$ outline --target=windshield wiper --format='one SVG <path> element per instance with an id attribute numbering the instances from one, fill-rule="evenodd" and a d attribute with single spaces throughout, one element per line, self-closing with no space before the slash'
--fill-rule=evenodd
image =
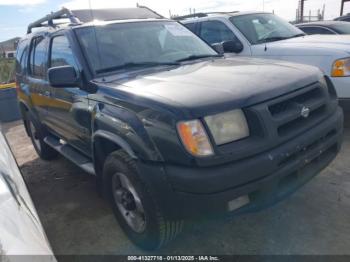
<path id="1" fill-rule="evenodd" d="M 203 58 L 216 57 L 222 57 L 222 55 L 218 55 L 220 54 L 216 55 L 193 55 L 180 59 L 176 60 L 176 62 L 178 62 L 189 61 Z"/>
<path id="2" fill-rule="evenodd" d="M 307 35 L 304 33 L 301 33 L 294 35 L 288 38 L 293 38 L 305 36 Z"/>
<path id="3" fill-rule="evenodd" d="M 285 37 L 277 36 L 279 37 L 275 36 L 277 37 L 270 37 L 258 40 L 258 43 L 264 43 L 276 41 L 288 39 L 290 37 Z"/>
<path id="4" fill-rule="evenodd" d="M 265 38 L 258 41 L 258 43 L 264 43 L 283 40 L 299 37 L 304 36 L 307 34 L 300 33 L 298 34 L 287 37 L 278 36 Z"/>
<path id="5" fill-rule="evenodd" d="M 137 62 L 129 62 L 131 63 L 126 63 L 121 65 L 105 68 L 96 70 L 96 73 L 100 74 L 101 73 L 105 73 L 114 71 L 122 69 L 126 69 L 136 67 L 149 67 L 158 66 L 175 65 L 179 65 L 179 63 L 177 62 Z"/>

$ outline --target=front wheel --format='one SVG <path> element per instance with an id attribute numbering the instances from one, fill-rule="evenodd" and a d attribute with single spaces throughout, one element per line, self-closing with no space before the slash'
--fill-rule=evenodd
<path id="1" fill-rule="evenodd" d="M 132 242 L 143 249 L 150 250 L 158 249 L 174 238 L 178 234 L 182 231 L 183 225 L 183 221 L 173 221 L 166 219 L 162 211 L 155 200 L 149 187 L 140 179 L 135 160 L 134 160 L 125 152 L 120 150 L 113 153 L 109 156 L 105 162 L 103 171 L 104 183 L 104 189 L 111 203 L 114 213 L 122 228 Z"/>

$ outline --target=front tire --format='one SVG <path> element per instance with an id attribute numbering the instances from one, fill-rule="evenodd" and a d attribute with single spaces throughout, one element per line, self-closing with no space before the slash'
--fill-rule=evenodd
<path id="1" fill-rule="evenodd" d="M 39 126 L 29 114 L 27 114 L 26 121 L 27 128 L 29 136 L 30 136 L 34 149 L 41 159 L 46 160 L 50 160 L 54 159 L 58 156 L 58 152 L 56 151 L 44 142 L 44 130 L 41 128 Z"/>
<path id="2" fill-rule="evenodd" d="M 133 243 L 142 248 L 148 250 L 154 250 L 159 248 L 174 238 L 182 231 L 183 225 L 183 221 L 172 221 L 166 218 L 162 211 L 157 204 L 150 189 L 140 178 L 136 163 L 126 152 L 119 150 L 111 154 L 105 162 L 103 170 L 104 190 L 112 206 L 115 215 L 120 225 L 126 234 Z"/>

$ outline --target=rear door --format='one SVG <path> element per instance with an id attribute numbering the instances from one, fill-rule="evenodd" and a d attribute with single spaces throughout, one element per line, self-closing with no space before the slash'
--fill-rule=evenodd
<path id="1" fill-rule="evenodd" d="M 34 109 L 34 113 L 36 113 L 39 118 L 41 122 L 45 124 L 47 115 L 47 108 L 50 101 L 50 89 L 47 81 L 47 77 L 46 73 L 47 69 L 47 57 L 48 39 L 44 36 L 36 36 L 31 40 L 29 56 L 28 63 L 28 72 L 27 81 L 29 90 L 29 94 L 30 100 Z"/>
<path id="2" fill-rule="evenodd" d="M 90 146 L 88 132 L 88 127 L 83 125 L 81 119 L 87 115 L 82 116 L 81 112 L 88 112 L 88 107 L 87 92 L 77 87 L 55 88 L 51 87 L 51 96 L 53 101 L 48 108 L 48 126 L 58 135 L 72 146 L 86 154 L 90 154 Z M 73 52 L 67 35 L 63 34 L 59 34 L 54 36 L 50 39 L 49 58 L 48 67 L 50 68 L 69 65 L 74 67 L 78 76 L 81 72 L 79 64 Z"/>

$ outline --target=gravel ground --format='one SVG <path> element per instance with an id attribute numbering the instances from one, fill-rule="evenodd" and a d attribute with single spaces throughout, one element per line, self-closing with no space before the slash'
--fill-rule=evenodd
<path id="1" fill-rule="evenodd" d="M 289 198 L 273 207 L 258 213 L 244 215 L 236 217 L 230 220 L 199 221 L 175 240 L 157 253 L 172 254 L 279 254 L 350 254 L 350 167 L 349 163 L 350 149 L 350 129 L 346 129 L 343 149 L 334 162 L 319 175 Z M 26 135 L 21 121 L 5 125 L 5 132 L 22 172 L 51 244 L 56 255 L 69 254 L 142 254 L 146 253 L 133 245 L 124 234 L 115 219 L 107 203 L 97 195 L 93 177 L 86 174 L 68 161 L 62 157 L 50 162 L 41 161 L 35 153 L 29 139 Z"/>

